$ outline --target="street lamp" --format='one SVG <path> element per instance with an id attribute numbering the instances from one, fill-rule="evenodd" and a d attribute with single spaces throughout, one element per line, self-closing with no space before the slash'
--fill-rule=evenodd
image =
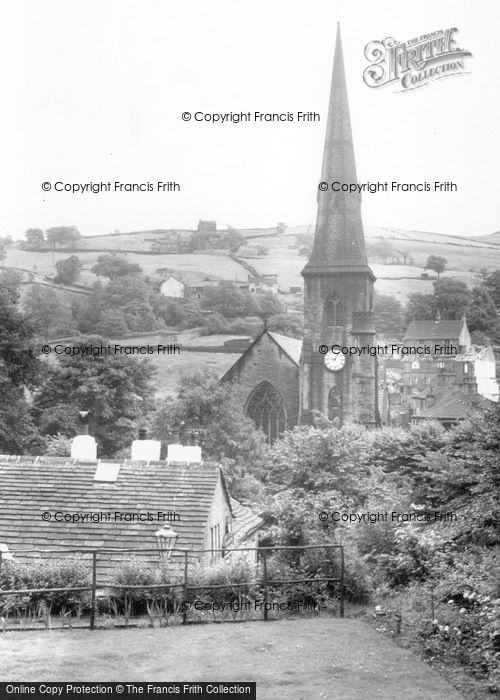
<path id="1" fill-rule="evenodd" d="M 170 526 L 164 526 L 155 532 L 155 536 L 160 555 L 160 559 L 169 559 L 174 548 L 178 535 Z"/>

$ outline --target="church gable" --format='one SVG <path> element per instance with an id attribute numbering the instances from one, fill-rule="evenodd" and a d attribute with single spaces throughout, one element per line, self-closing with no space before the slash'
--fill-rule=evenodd
<path id="1" fill-rule="evenodd" d="M 247 414 L 254 420 L 256 426 L 264 430 L 271 443 L 279 433 L 296 425 L 298 421 L 299 403 L 299 379 L 298 352 L 300 341 L 271 333 L 264 330 L 220 381 L 231 382 L 233 395 L 235 395 Z"/>

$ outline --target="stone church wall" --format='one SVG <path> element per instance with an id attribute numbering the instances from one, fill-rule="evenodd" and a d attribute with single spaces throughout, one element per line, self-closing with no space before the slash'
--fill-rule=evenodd
<path id="1" fill-rule="evenodd" d="M 287 420 L 287 427 L 290 428 L 297 424 L 299 412 L 299 368 L 289 357 L 272 339 L 268 334 L 264 333 L 257 341 L 228 372 L 222 381 L 230 381 L 232 385 L 232 391 L 238 398 L 244 408 L 251 393 L 261 382 L 266 381 L 272 384 L 280 394 L 286 406 Z"/>

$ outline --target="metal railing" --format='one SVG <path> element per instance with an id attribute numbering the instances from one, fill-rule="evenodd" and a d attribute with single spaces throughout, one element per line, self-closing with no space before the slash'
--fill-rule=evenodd
<path id="1" fill-rule="evenodd" d="M 54 588 L 20 589 L 5 590 L 0 588 L 0 605 L 4 596 L 70 592 L 91 592 L 89 629 L 93 631 L 96 627 L 97 597 L 97 590 L 136 590 L 167 591 L 173 589 L 181 589 L 182 593 L 181 605 L 188 600 L 190 591 L 201 590 L 210 590 L 247 587 L 259 587 L 264 594 L 263 617 L 266 622 L 269 618 L 269 599 L 270 589 L 288 584 L 321 583 L 339 583 L 339 609 L 340 617 L 344 617 L 344 545 L 328 544 L 316 545 L 253 547 L 238 548 L 194 550 L 181 549 L 163 550 L 155 549 L 83 548 L 36 549 L 9 550 L 10 556 L 23 558 L 29 554 L 43 555 L 44 559 L 51 560 L 45 555 L 57 555 L 86 554 L 91 556 L 91 584 L 86 586 Z M 171 557 L 166 561 L 173 562 L 175 557 L 182 568 L 182 579 L 176 583 L 146 584 L 118 584 L 106 581 L 98 582 L 98 566 L 99 560 L 103 561 L 106 555 L 146 554 L 154 553 L 160 557 L 165 554 Z M 219 584 L 202 584 L 190 583 L 189 574 L 190 558 L 198 562 L 203 561 L 203 555 L 209 554 L 213 561 L 215 553 L 220 553 L 222 558 L 217 558 L 216 562 L 225 561 L 232 552 L 240 552 L 244 553 L 257 552 L 257 558 L 262 562 L 262 577 L 251 581 Z M 299 553 L 314 549 L 339 550 L 339 575 L 290 579 L 270 580 L 268 570 L 269 556 L 274 552 L 294 552 Z M 187 610 L 184 606 L 182 624 L 187 624 Z M 0 574 L 2 567 L 2 551 L 0 551 Z M 144 565 L 152 566 L 150 562 Z"/>

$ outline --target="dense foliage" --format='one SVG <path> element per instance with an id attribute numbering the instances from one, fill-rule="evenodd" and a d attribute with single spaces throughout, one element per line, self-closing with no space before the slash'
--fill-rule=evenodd
<path id="1" fill-rule="evenodd" d="M 255 429 L 253 422 L 245 415 L 240 405 L 232 393 L 230 386 L 219 383 L 216 374 L 200 371 L 181 378 L 177 398 L 170 397 L 162 402 L 155 413 L 152 426 L 154 435 L 166 444 L 177 441 L 179 427 L 184 423 L 190 431 L 197 431 L 203 447 L 204 458 L 218 461 L 223 467 L 230 490 L 234 496 L 254 501 L 263 488 L 255 477 L 254 465 L 264 459 L 265 445 L 263 433 Z"/>
<path id="2" fill-rule="evenodd" d="M 354 426 L 299 428 L 287 433 L 271 449 L 261 474 L 265 481 L 267 498 L 263 510 L 271 543 L 300 545 L 316 542 L 342 543 L 345 547 L 347 596 L 353 601 L 364 602 L 369 596 L 387 609 L 398 609 L 404 628 L 427 657 L 434 659 L 456 659 L 487 679 L 492 689 L 500 689 L 500 406 L 494 405 L 489 411 L 472 416 L 448 433 L 432 422 L 406 430 L 390 428 L 369 432 Z M 419 516 L 420 522 L 399 516 L 410 512 Z"/>
<path id="3" fill-rule="evenodd" d="M 42 435 L 75 435 L 79 410 L 90 411 L 91 432 L 96 438 L 102 455 L 110 456 L 125 446 L 129 446 L 136 435 L 138 422 L 145 420 L 154 406 L 154 383 L 155 369 L 151 362 L 145 359 L 116 354 L 102 354 L 90 356 L 85 354 L 73 355 L 59 355 L 55 364 L 45 365 L 43 386 L 35 393 L 33 412 Z M 74 347 L 106 346 L 106 340 L 98 336 L 87 336 L 74 343 Z"/>
<path id="4" fill-rule="evenodd" d="M 39 448 L 38 434 L 30 413 L 30 408 L 27 396 L 28 392 L 37 386 L 40 368 L 35 342 L 33 325 L 23 315 L 20 311 L 18 303 L 19 296 L 15 285 L 10 284 L 8 276 L 4 275 L 0 278 L 0 453 L 19 453 Z"/>

